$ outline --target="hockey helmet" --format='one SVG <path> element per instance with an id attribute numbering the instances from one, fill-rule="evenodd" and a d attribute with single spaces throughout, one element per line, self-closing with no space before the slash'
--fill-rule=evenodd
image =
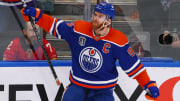
<path id="1" fill-rule="evenodd" d="M 94 7 L 94 11 L 96 11 L 100 13 L 105 14 L 107 17 L 107 19 L 111 18 L 114 19 L 115 13 L 115 9 L 113 5 L 106 2 L 102 2 L 98 4 Z"/>

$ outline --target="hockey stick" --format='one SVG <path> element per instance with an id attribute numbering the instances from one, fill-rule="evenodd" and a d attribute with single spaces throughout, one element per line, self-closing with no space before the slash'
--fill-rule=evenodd
<path id="1" fill-rule="evenodd" d="M 60 87 L 58 91 L 58 93 L 56 97 L 55 101 L 61 100 L 62 98 L 63 93 L 64 91 L 64 87 L 62 83 L 61 82 Z M 18 23 L 18 24 L 20 27 L 22 31 L 24 29 L 22 24 L 19 18 L 18 17 L 18 16 L 13 6 L 11 8 L 10 6 L 12 13 L 13 11 L 13 14 Z M 32 47 L 31 41 L 29 41 L 30 43 L 30 48 L 34 51 L 35 51 L 33 45 Z M 54 72 L 56 77 L 57 77 L 55 71 Z M 58 84 L 59 86 L 60 81 Z M 24 37 L 26 38 L 25 35 Z M 51 62 L 50 64 L 52 65 Z M 23 35 L 24 35 L 24 34 L 23 33 Z M 50 61 L 50 60 L 49 59 L 49 61 Z M 52 67 L 52 69 L 53 69 L 53 68 Z M 54 75 L 54 74 L 53 73 L 53 75 Z"/>
<path id="2" fill-rule="evenodd" d="M 34 19 L 33 21 L 32 17 L 29 16 L 29 20 L 30 20 L 32 26 L 37 38 L 40 45 L 41 46 L 46 59 L 47 60 L 51 70 L 58 86 L 59 85 L 61 84 L 54 69 L 49 57 L 48 56 L 48 55 L 43 44 L 41 37 L 40 37 L 38 32 L 34 23 Z M 22 0 L 23 6 L 25 9 L 27 6 L 24 0 Z"/>
<path id="3" fill-rule="evenodd" d="M 60 100 L 62 99 L 62 97 L 64 91 L 64 87 L 62 81 L 60 84 L 60 82 L 55 71 L 51 62 L 46 51 L 41 38 L 39 35 L 39 34 L 34 23 L 34 19 L 33 21 L 32 17 L 29 16 L 29 20 L 30 20 L 32 26 L 38 40 L 40 45 L 41 45 L 42 48 L 47 61 L 48 61 L 49 66 L 54 77 L 56 81 L 57 85 L 60 85 L 60 87 L 58 91 L 58 98 L 57 96 L 58 100 Z M 24 0 L 21 0 L 23 4 L 23 7 L 26 8 L 27 6 Z M 54 100 L 56 101 L 56 99 Z"/>
<path id="4" fill-rule="evenodd" d="M 38 33 L 33 20 L 30 16 L 30 21 L 34 30 L 34 32 L 35 32 L 38 39 L 38 41 L 39 41 L 44 53 L 50 67 L 54 77 L 58 86 L 59 85 L 61 84 L 57 76 L 52 64 L 48 56 L 44 46 L 42 42 L 42 40 Z M 3 3 L 2 1 L 1 5 L 6 6 L 10 6 L 11 12 L 12 10 L 14 17 L 15 15 L 15 18 L 17 21 L 19 25 L 21 30 L 23 30 L 24 29 L 22 24 L 18 17 L 18 16 L 14 8 L 15 5 L 16 7 L 16 5 L 9 3 Z M 23 6 L 26 6 L 25 2 L 24 0 L 21 1 L 24 1 L 24 2 L 18 3 L 18 5 L 23 4 Z M 31 46 L 32 50 L 34 50 L 33 46 L 32 48 Z M 30 1 L 32 0 L 28 0 Z"/>

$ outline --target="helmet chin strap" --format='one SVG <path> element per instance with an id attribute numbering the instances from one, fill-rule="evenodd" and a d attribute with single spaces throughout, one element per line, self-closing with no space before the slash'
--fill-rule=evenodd
<path id="1" fill-rule="evenodd" d="M 105 20 L 100 28 L 97 29 L 97 31 L 101 31 L 106 27 L 110 25 L 112 23 L 109 23 L 105 25 L 105 23 L 108 21 L 106 20 Z M 108 27 L 108 31 L 102 35 L 99 36 L 105 36 L 108 32 L 109 34 L 109 29 Z M 93 31 L 95 35 L 96 35 L 95 31 Z"/>
<path id="2" fill-rule="evenodd" d="M 104 24 L 108 21 L 106 19 L 103 24 L 100 28 L 96 29 L 99 31 L 103 30 L 105 26 L 106 27 L 108 26 L 112 23 L 108 23 L 107 25 Z"/>

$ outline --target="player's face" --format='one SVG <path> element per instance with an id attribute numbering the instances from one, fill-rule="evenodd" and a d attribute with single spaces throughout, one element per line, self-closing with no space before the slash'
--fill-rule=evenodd
<path id="1" fill-rule="evenodd" d="M 106 15 L 95 11 L 92 17 L 92 28 L 95 30 L 100 28 L 103 24 L 106 19 Z"/>

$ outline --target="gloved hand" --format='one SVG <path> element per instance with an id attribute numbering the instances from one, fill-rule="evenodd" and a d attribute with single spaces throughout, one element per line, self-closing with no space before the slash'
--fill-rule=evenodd
<path id="1" fill-rule="evenodd" d="M 151 81 L 147 83 L 143 88 L 143 89 L 147 91 L 147 94 L 145 95 L 147 99 L 152 100 L 158 97 L 159 95 L 159 89 L 158 89 L 155 81 Z"/>
<path id="2" fill-rule="evenodd" d="M 21 9 L 21 14 L 22 12 L 23 17 L 27 23 L 28 20 L 29 22 L 29 16 L 31 16 L 35 18 L 35 22 L 39 22 L 38 21 L 42 16 L 43 13 L 41 12 L 43 11 L 38 8 L 30 7 L 25 8 Z"/>

